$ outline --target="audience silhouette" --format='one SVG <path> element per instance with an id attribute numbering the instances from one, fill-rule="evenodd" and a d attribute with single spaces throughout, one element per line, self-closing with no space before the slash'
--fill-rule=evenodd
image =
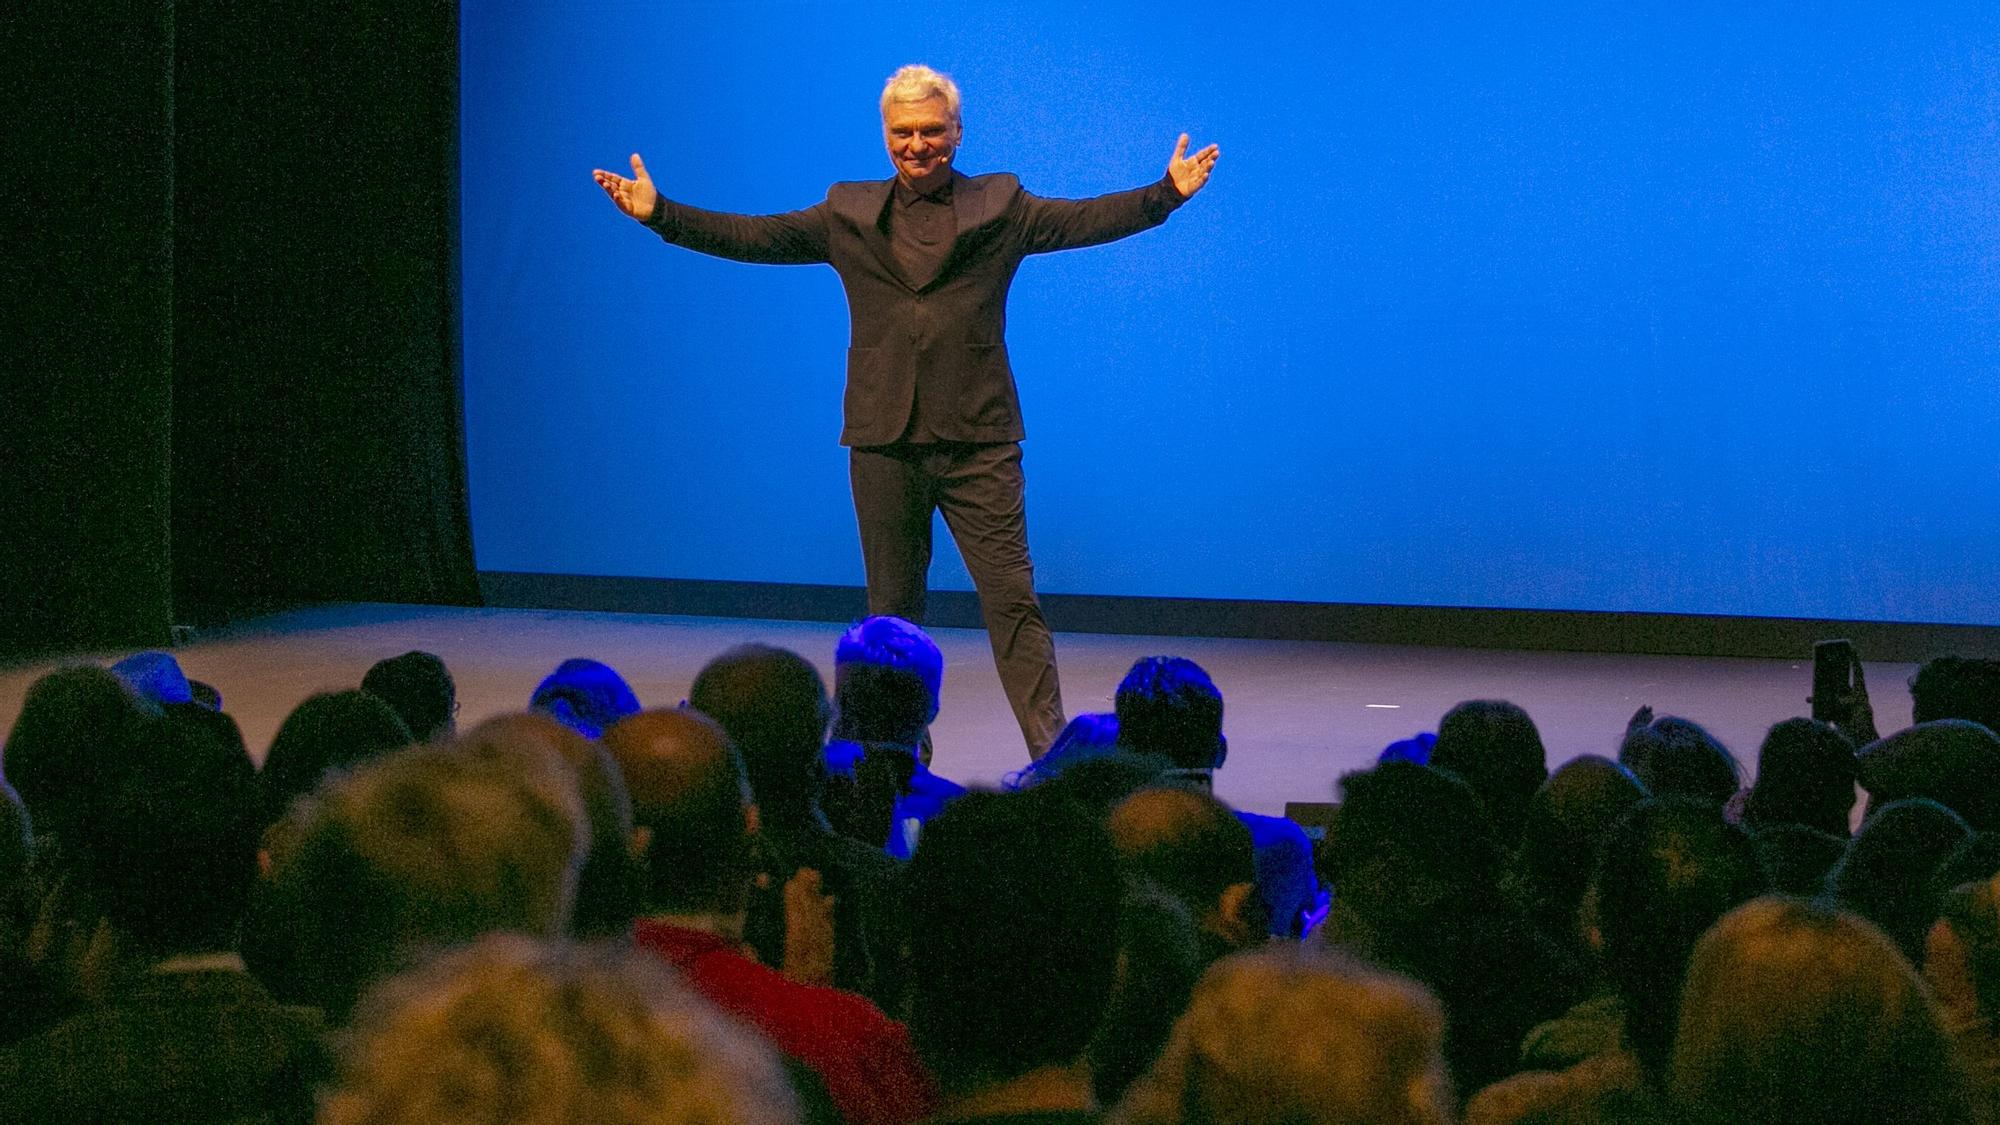
<path id="1" fill-rule="evenodd" d="M 910 621 L 873 616 L 846 630 L 832 653 L 833 689 L 804 655 L 760 644 L 728 648 L 699 670 L 681 708 L 645 710 L 620 672 L 594 659 L 569 659 L 532 690 L 529 707 L 459 728 L 456 684 L 441 658 L 414 650 L 376 662 L 356 686 L 300 700 L 256 766 L 220 693 L 160 651 L 54 670 L 33 683 L 0 751 L 0 1121 L 656 1121 L 902 1125 L 923 1120 L 1002 1123 L 1989 1121 L 2000 1111 L 2000 798 L 2000 661 L 1942 656 L 1911 679 L 1914 725 L 1879 738 L 1858 676 L 1841 723 L 1786 718 L 1765 734 L 1752 775 L 1697 722 L 1640 708 L 1609 757 L 1551 762 L 1532 716 L 1506 699 L 1464 701 L 1372 768 L 1344 775 L 1320 842 L 1289 821 L 1230 808 L 1212 790 L 1229 757 L 1223 693 L 1207 670 L 1180 656 L 1140 658 L 1111 693 L 1115 712 L 1076 716 L 1048 752 L 997 792 L 960 786 L 931 770 L 945 665 L 937 643 Z"/>

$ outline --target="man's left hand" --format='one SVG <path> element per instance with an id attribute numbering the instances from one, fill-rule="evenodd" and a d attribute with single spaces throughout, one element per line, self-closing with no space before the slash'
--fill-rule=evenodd
<path id="1" fill-rule="evenodd" d="M 1169 161 L 1168 172 L 1175 187 L 1183 198 L 1190 198 L 1205 185 L 1219 156 L 1219 145 L 1211 144 L 1189 157 L 1186 151 L 1189 144 L 1189 135 L 1182 134 Z"/>

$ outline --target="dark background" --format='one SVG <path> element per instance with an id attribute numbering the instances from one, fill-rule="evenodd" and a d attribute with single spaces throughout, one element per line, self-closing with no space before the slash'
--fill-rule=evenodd
<path id="1" fill-rule="evenodd" d="M 450 3 L 115 2 L 32 6 L 0 18 L 0 83 L 11 111 L 0 193 L 15 232 L 0 270 L 8 342 L 0 356 L 10 501 L 0 542 L 0 655 L 165 643 L 171 624 L 211 625 L 261 610 L 325 599 L 468 603 L 477 598 L 464 506 L 455 315 L 456 6 Z"/>

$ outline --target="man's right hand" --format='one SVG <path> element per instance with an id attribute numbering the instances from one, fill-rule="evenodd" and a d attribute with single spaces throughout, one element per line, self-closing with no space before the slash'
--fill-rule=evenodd
<path id="1" fill-rule="evenodd" d="M 658 193 L 639 154 L 635 153 L 629 158 L 636 178 L 628 179 L 601 169 L 594 170 L 593 178 L 621 211 L 637 221 L 644 222 L 651 217 L 658 198 Z"/>

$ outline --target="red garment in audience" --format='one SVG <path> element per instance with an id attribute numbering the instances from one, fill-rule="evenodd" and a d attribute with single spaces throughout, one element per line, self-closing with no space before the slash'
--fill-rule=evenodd
<path id="1" fill-rule="evenodd" d="M 931 1115 L 937 1104 L 936 1086 L 912 1049 L 906 1029 L 862 996 L 837 989 L 800 984 L 748 957 L 716 935 L 642 918 L 635 926 L 634 943 L 671 963 L 692 986 L 716 1005 L 764 1033 L 777 1048 L 819 1073 L 842 1116 L 855 1125 L 907 1125 Z"/>

